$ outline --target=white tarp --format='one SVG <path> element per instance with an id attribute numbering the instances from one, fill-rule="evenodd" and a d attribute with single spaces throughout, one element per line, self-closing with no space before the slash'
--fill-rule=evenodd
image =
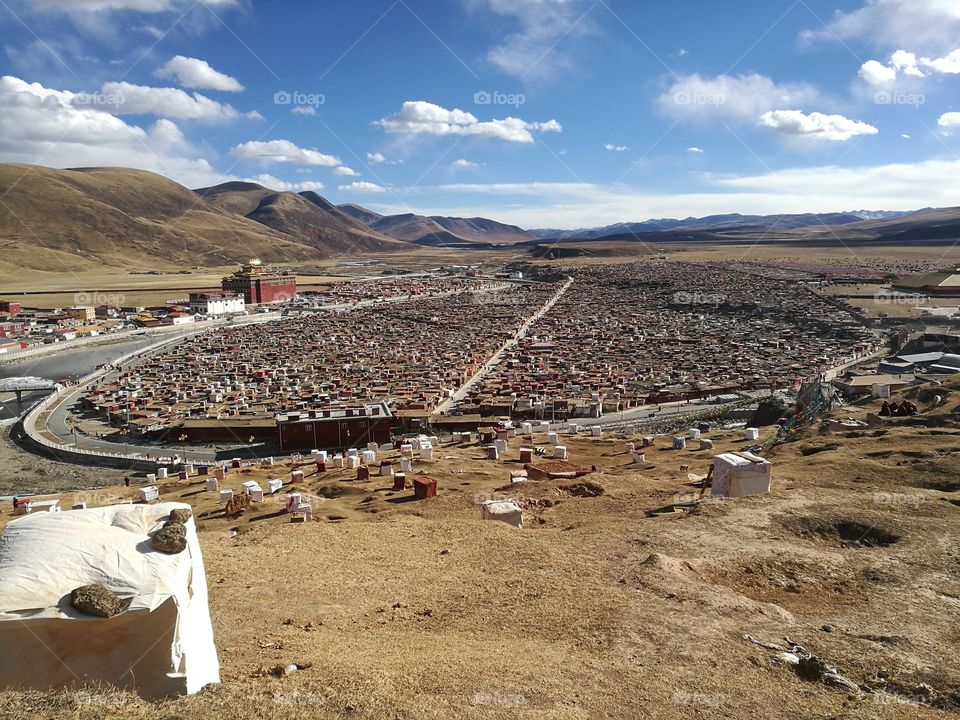
<path id="1" fill-rule="evenodd" d="M 190 508 L 181 502 L 149 505 L 121 505 L 51 514 L 33 514 L 11 521 L 0 539 L 0 680 L 0 686 L 42 689 L 82 685 L 99 681 L 130 688 L 151 699 L 196 692 L 206 684 L 219 682 L 219 667 L 208 608 L 205 573 L 193 517 L 187 521 L 187 548 L 179 554 L 166 554 L 152 549 L 149 535 L 161 526 L 173 508 Z M 82 614 L 69 604 L 72 589 L 98 582 L 132 602 L 126 611 L 109 619 Z"/>
<path id="2" fill-rule="evenodd" d="M 763 458 L 748 452 L 724 453 L 714 457 L 714 469 L 712 481 L 712 497 L 738 497 L 769 492 L 771 488 L 771 478 L 772 464 Z"/>
<path id="3" fill-rule="evenodd" d="M 484 502 L 481 506 L 481 519 L 486 520 L 495 520 L 504 522 L 518 529 L 522 529 L 522 511 L 519 505 L 512 501 L 508 500 L 492 500 Z"/>

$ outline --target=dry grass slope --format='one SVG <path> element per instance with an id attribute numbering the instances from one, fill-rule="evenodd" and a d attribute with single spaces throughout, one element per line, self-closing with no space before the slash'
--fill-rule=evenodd
<path id="1" fill-rule="evenodd" d="M 933 408 L 931 392 L 915 397 L 923 413 L 915 419 L 887 419 L 864 431 L 831 436 L 813 428 L 769 454 L 775 465 L 774 491 L 766 496 L 708 502 L 687 513 L 666 512 L 678 493 L 696 492 L 679 465 L 705 471 L 711 451 L 655 448 L 643 466 L 632 464 L 620 438 L 567 440 L 574 463 L 598 465 L 589 485 L 544 481 L 510 487 L 506 477 L 517 461 L 486 462 L 478 445 L 445 446 L 426 470 L 440 481 L 440 496 L 427 502 L 408 502 L 382 478 L 349 482 L 347 470 L 308 476 L 306 489 L 326 499 L 309 525 L 291 525 L 271 508 L 225 519 L 211 497 L 188 484 L 170 483 L 163 497 L 195 502 L 211 592 L 211 606 L 225 683 L 195 696 L 153 706 L 125 693 L 0 693 L 0 715 L 29 718 L 37 712 L 80 718 L 232 717 L 321 718 L 623 718 L 939 718 L 960 708 L 960 669 L 950 661 L 960 643 L 956 622 L 960 593 L 956 572 L 960 501 L 960 383 L 938 390 L 947 400 Z M 872 693 L 852 694 L 801 679 L 767 650 L 744 639 L 746 633 L 765 643 L 798 642 Z M 474 495 L 499 492 L 520 496 L 527 524 L 522 531 L 480 519 Z M 311 662 L 313 667 L 281 679 L 264 670 L 292 662 Z M 718 451 L 744 447 L 737 433 L 713 432 Z M 836 413 L 864 418 L 877 407 L 872 401 Z"/>
<path id="2" fill-rule="evenodd" d="M 335 253 L 405 250 L 405 245 L 375 234 L 341 212 L 327 213 L 316 204 L 293 193 L 277 193 L 250 183 L 233 183 L 198 194 L 152 172 L 120 168 L 92 168 L 60 170 L 28 165 L 0 164 L 0 194 L 5 198 L 0 208 L 0 273 L 13 275 L 24 270 L 63 273 L 79 273 L 105 267 L 144 269 L 173 266 L 223 266 L 257 257 L 267 262 L 291 262 L 323 259 Z"/>
<path id="3" fill-rule="evenodd" d="M 117 168 L 58 170 L 34 166 L 1 164 L 0 169 L 0 192 L 6 197 L 0 211 L 3 251 L 0 255 L 0 272 L 14 274 L 23 268 L 65 273 L 80 272 L 106 266 L 129 268 L 156 268 L 157 264 L 200 265 L 224 265 L 259 256 L 268 261 L 288 261 L 321 258 L 323 254 L 277 232 L 216 207 L 176 183 L 150 172 Z"/>

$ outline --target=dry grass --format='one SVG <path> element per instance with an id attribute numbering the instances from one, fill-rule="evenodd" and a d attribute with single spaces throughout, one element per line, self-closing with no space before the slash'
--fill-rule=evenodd
<path id="1" fill-rule="evenodd" d="M 323 504 L 310 525 L 293 525 L 259 510 L 235 520 L 220 517 L 208 492 L 187 496 L 198 488 L 169 486 L 163 497 L 193 499 L 199 518 L 224 684 L 197 695 L 154 706 L 125 695 L 80 696 L 7 693 L 0 696 L 3 717 L 31 717 L 40 707 L 66 717 L 183 717 L 556 718 L 939 717 L 942 711 L 905 702 L 921 682 L 934 687 L 938 707 L 954 711 L 960 701 L 960 671 L 946 660 L 959 644 L 955 620 L 960 598 L 955 567 L 960 491 L 960 425 L 950 417 L 960 392 L 955 387 L 946 407 L 857 436 L 820 436 L 815 430 L 774 450 L 775 490 L 769 496 L 707 503 L 683 514 L 649 514 L 673 502 L 675 492 L 691 490 L 679 464 L 703 471 L 709 452 L 653 450 L 644 469 L 629 465 L 620 439 L 567 441 L 573 462 L 600 467 L 592 478 L 603 494 L 579 498 L 557 482 L 530 482 L 519 487 L 526 510 L 524 530 L 480 520 L 473 493 L 491 494 L 508 483 L 509 464 L 481 461 L 479 447 L 443 448 L 429 472 L 440 480 L 440 496 L 427 502 L 393 503 L 386 481 L 345 482 L 334 473 L 306 478 L 311 491 L 346 490 Z M 771 662 L 769 652 L 742 639 L 748 633 L 767 643 L 791 637 L 859 683 L 883 671 L 891 694 L 854 696 L 802 680 Z M 884 548 L 849 535 L 855 523 L 899 538 Z M 262 673 L 277 663 L 312 662 L 311 668 L 279 680 Z M 735 436 L 713 433 L 719 450 L 743 445 Z M 869 408 L 851 407 L 841 413 L 865 416 Z M 247 473 L 227 480 L 238 487 Z"/>

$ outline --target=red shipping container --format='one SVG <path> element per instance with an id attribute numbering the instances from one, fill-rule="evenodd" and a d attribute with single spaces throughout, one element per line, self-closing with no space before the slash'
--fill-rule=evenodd
<path id="1" fill-rule="evenodd" d="M 437 488 L 437 481 L 431 477 L 422 476 L 414 480 L 414 495 L 416 499 L 424 499 L 436 496 Z"/>

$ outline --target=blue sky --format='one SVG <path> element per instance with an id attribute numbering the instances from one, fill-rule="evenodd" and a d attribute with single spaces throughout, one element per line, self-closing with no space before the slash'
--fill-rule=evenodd
<path id="1" fill-rule="evenodd" d="M 487 216 L 529 227 L 585 227 L 624 221 L 730 212 L 758 213 L 920 208 L 960 204 L 960 4 L 954 0 L 747 0 L 648 2 L 636 0 L 366 0 L 355 2 L 264 0 L 3 0 L 0 4 L 4 51 L 0 58 L 0 160 L 55 166 L 120 165 L 154 170 L 192 187 L 248 178 L 277 189 L 316 189 L 334 202 L 355 202 L 379 211 Z"/>

